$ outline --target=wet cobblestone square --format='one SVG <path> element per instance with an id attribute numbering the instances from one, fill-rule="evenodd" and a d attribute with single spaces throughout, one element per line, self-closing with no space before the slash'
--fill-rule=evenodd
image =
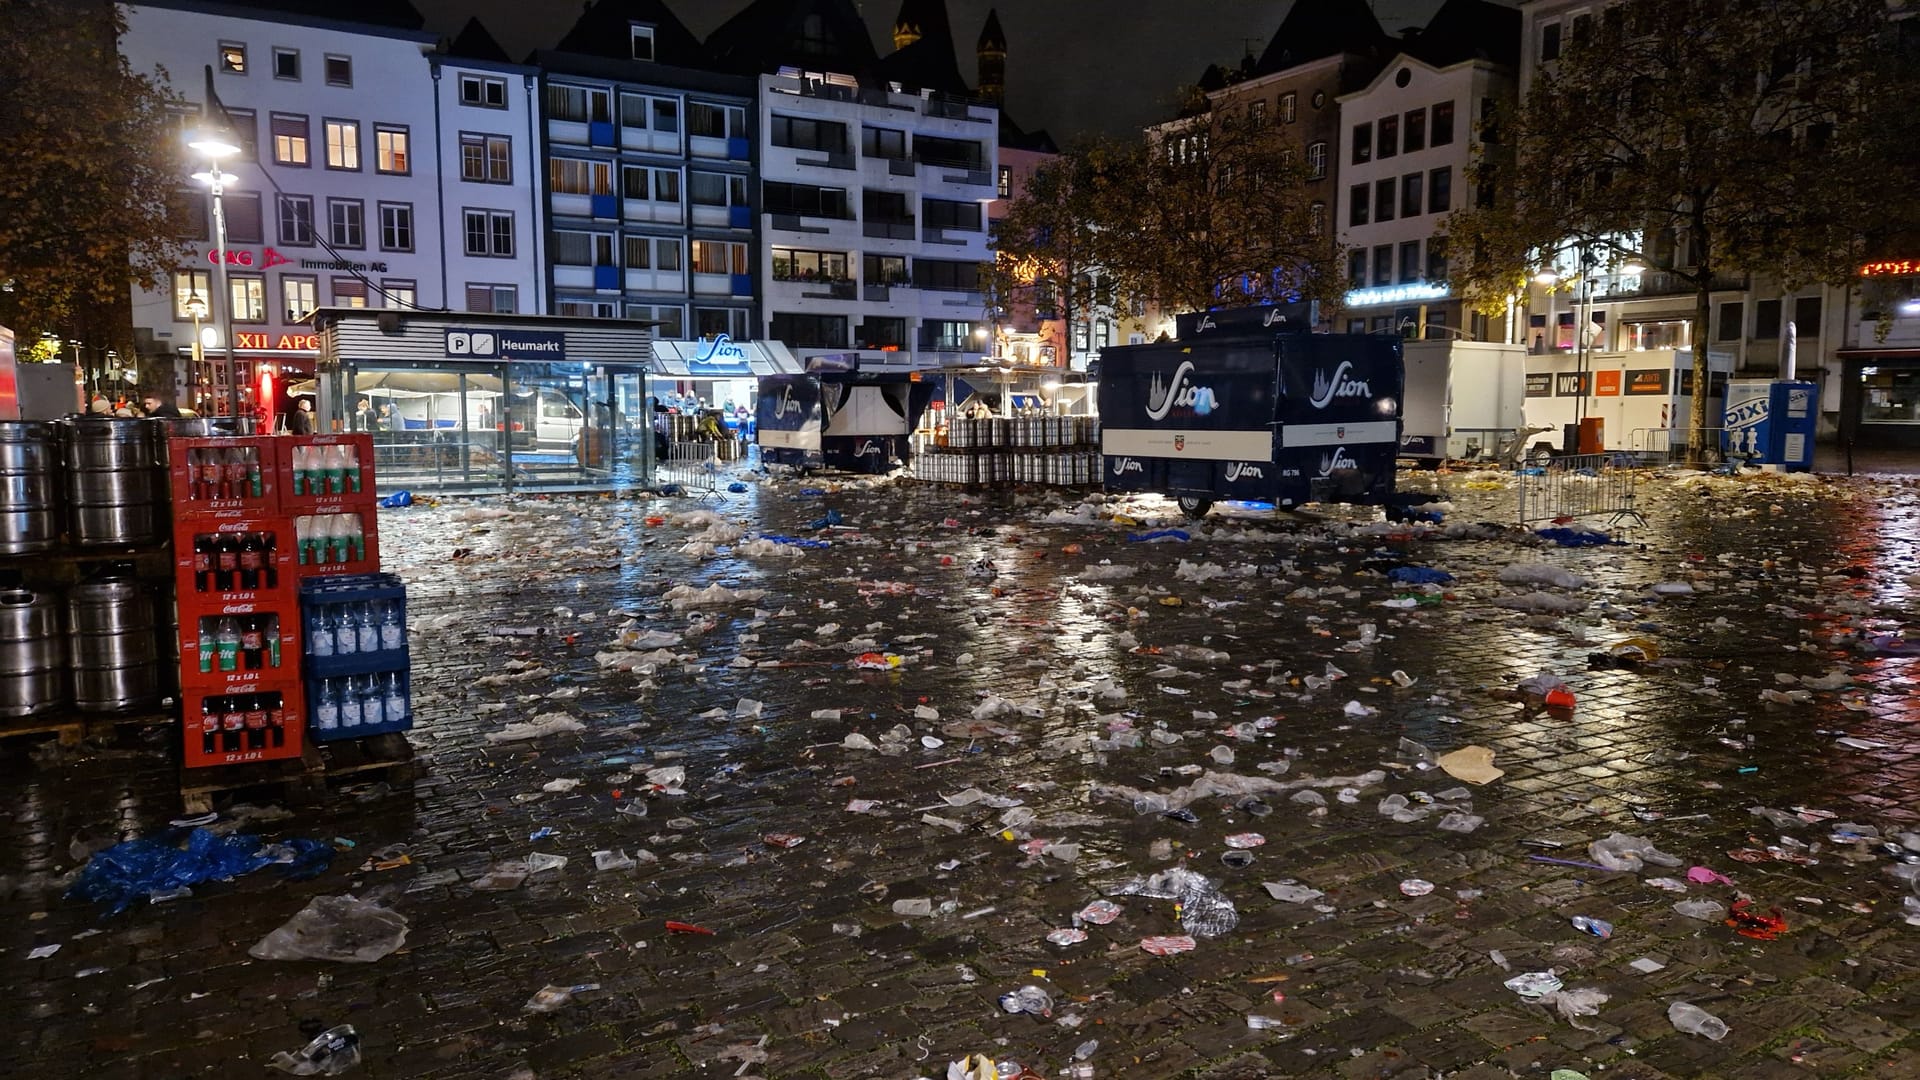
<path id="1" fill-rule="evenodd" d="M 293 883 L 266 871 L 109 917 L 62 894 L 90 847 L 161 830 L 179 810 L 161 728 L 70 751 L 5 746 L 0 949 L 12 1022 L 0 1027 L 0 1075 L 95 1078 L 251 1075 L 329 1026 L 356 1027 L 365 1077 L 938 1077 L 968 1053 L 1063 1076 L 1084 1043 L 1094 1077 L 1546 1077 L 1556 1068 L 1613 1077 L 1920 1076 L 1920 900 L 1898 872 L 1919 860 L 1920 762 L 1913 620 L 1920 490 L 1899 481 L 1648 479 L 1640 502 L 1650 521 L 1607 546 L 1564 549 L 1503 526 L 1513 493 L 1485 476 L 1440 477 L 1451 511 L 1442 525 L 1395 525 L 1355 513 L 1294 520 L 1234 509 L 1187 527 L 1166 504 L 784 481 L 716 501 L 587 498 L 444 504 L 382 513 L 383 551 L 410 587 L 419 781 L 405 790 L 363 785 L 247 831 L 353 842 L 319 878 Z M 247 950 L 318 895 L 375 900 L 408 920 L 404 947 L 370 964 L 255 960 Z M 1205 877 L 1238 921 L 1163 957 L 1141 941 L 1195 930 L 1195 911 L 1127 889 L 1132 878 L 1178 867 Z M 1746 900 L 1788 924 L 1771 940 L 1673 911 L 1674 902 Z M 1678 863 L 1609 871 L 1592 845 L 1616 832 L 1642 838 Z M 1466 784 L 1432 759 L 1485 746 L 1500 777 Z M 533 852 L 569 860 L 501 891 L 475 885 Z M 1675 1031 L 1671 1004 L 1691 1002 L 1727 1023 L 1720 1041 Z M 1543 1006 L 1506 987 L 1515 975 L 1552 971 L 1569 995 Z M 1102 897 L 1120 910 L 1073 945 L 1048 941 Z M 542 986 L 600 985 L 550 1015 L 521 1009 Z M 1564 680 L 1576 704 L 1549 709 L 1519 687 L 1543 672 Z M 1052 1015 L 1008 1014 L 1000 996 L 1031 984 L 1049 993 Z M 1629 667 L 1590 659 L 1637 637 L 1659 656 Z M 560 720 L 579 729 L 504 741 L 508 724 Z M 1431 586 L 1394 580 L 1407 567 L 1452 575 Z M 1187 528 L 1188 541 L 1130 542 L 1156 528 Z M 600 850 L 633 857 L 634 868 L 595 871 Z M 1576 915 L 1612 924 L 1607 938 L 1571 926 Z M 825 548 L 754 542 L 764 536 L 827 540 Z"/>

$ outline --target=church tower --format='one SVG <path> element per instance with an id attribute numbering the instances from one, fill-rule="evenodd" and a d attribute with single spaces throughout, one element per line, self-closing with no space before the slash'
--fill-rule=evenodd
<path id="1" fill-rule="evenodd" d="M 997 17 L 997 10 L 990 9 L 977 44 L 977 91 L 980 97 L 998 104 L 1003 100 L 1007 48 L 1003 32 Z"/>
<path id="2" fill-rule="evenodd" d="M 896 18 L 892 31 L 892 42 L 896 50 L 903 49 L 917 42 L 924 36 L 926 28 L 921 14 L 918 9 L 922 5 L 916 4 L 915 0 L 904 0 Z"/>

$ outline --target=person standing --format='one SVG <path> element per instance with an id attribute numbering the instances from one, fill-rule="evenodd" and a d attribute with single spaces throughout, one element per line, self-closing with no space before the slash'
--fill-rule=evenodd
<path id="1" fill-rule="evenodd" d="M 351 428 L 355 431 L 367 432 L 375 429 L 377 415 L 372 407 L 370 398 L 362 396 L 358 402 L 358 407 L 353 416 Z"/>
<path id="2" fill-rule="evenodd" d="M 163 418 L 182 418 L 182 413 L 175 403 L 169 398 L 162 398 L 158 393 L 148 393 L 143 399 L 146 415 L 150 417 Z"/>
<path id="3" fill-rule="evenodd" d="M 287 429 L 290 434 L 299 435 L 310 435 L 314 433 L 314 421 L 312 400 L 304 397 L 297 400 L 296 408 L 287 415 Z"/>

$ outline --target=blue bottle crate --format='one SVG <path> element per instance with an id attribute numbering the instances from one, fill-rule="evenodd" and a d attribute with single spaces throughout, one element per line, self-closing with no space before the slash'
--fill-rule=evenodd
<path id="1" fill-rule="evenodd" d="M 404 585 L 390 573 L 305 579 L 301 586 L 303 669 L 308 678 L 325 678 L 410 669 L 406 632 L 406 595 Z M 362 612 L 362 605 L 371 606 L 365 613 L 371 621 L 374 649 L 362 649 L 364 634 L 355 634 L 352 651 L 341 650 L 337 619 Z M 391 608 L 398 624 L 397 647 L 385 647 L 391 639 L 383 617 Z"/>
<path id="2" fill-rule="evenodd" d="M 354 677 L 309 678 L 306 682 L 308 716 L 307 737 L 317 743 L 362 738 L 393 732 L 405 731 L 412 727 L 413 713 L 409 672 L 402 670 Z M 361 679 L 373 679 L 374 696 L 379 712 L 379 722 L 367 723 L 363 699 L 357 691 Z M 351 706 L 341 697 L 342 689 L 354 694 Z M 389 693 L 388 676 L 392 677 L 396 693 Z M 399 703 L 399 716 L 393 716 L 395 700 Z M 333 711 L 330 722 L 326 712 L 330 707 Z M 349 725 L 348 719 L 359 721 Z"/>

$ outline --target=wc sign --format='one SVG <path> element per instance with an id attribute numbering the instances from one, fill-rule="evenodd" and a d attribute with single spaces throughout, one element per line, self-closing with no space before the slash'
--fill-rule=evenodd
<path id="1" fill-rule="evenodd" d="M 535 360 L 560 361 L 565 359 L 565 336 L 563 332 L 547 331 L 461 329 L 446 329 L 445 334 L 445 355 L 450 359 L 491 360 Z"/>

